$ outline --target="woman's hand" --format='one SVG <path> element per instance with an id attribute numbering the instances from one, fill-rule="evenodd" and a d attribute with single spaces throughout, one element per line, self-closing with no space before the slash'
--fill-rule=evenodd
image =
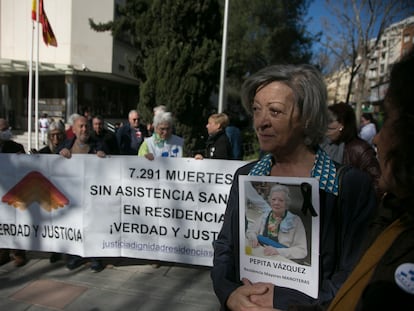
<path id="1" fill-rule="evenodd" d="M 267 256 L 275 255 L 279 255 L 279 253 L 277 249 L 278 248 L 275 248 L 271 246 L 265 246 L 264 249 L 264 254 Z"/>
<path id="2" fill-rule="evenodd" d="M 259 308 L 257 310 L 261 310 L 260 308 L 271 308 L 263 310 L 272 310 L 273 302 L 273 285 L 269 283 L 257 283 L 253 284 L 247 279 L 243 277 L 243 285 L 235 290 L 229 297 L 226 304 L 229 309 L 233 311 L 256 310 L 253 308 Z"/>
<path id="3" fill-rule="evenodd" d="M 261 287 L 265 287 L 266 291 L 262 294 L 254 294 L 250 296 L 250 301 L 264 309 L 262 310 L 273 310 L 274 289 L 274 285 L 271 283 L 257 282 L 259 283 L 254 283 L 253 286 L 261 288 Z M 261 310 L 263 309 L 259 309 L 257 310 Z"/>

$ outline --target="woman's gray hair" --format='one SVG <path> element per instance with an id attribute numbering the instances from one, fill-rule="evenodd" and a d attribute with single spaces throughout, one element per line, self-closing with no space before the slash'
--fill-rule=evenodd
<path id="1" fill-rule="evenodd" d="M 300 65 L 275 65 L 267 67 L 250 76 L 243 84 L 241 92 L 243 106 L 252 115 L 252 106 L 256 93 L 264 87 L 273 82 L 281 82 L 291 88 L 294 94 L 297 106 L 300 110 L 301 120 L 304 130 L 305 135 L 304 140 L 305 144 L 312 147 L 316 147 L 322 140 L 325 135 L 328 121 L 327 110 L 327 90 L 322 75 L 314 66 L 304 64 Z"/>
<path id="2" fill-rule="evenodd" d="M 60 121 L 55 121 L 51 122 L 48 129 L 48 133 L 50 133 L 52 131 L 58 130 L 59 132 L 64 133 L 65 133 L 65 125 Z"/>
<path id="3" fill-rule="evenodd" d="M 153 121 L 153 125 L 155 129 L 159 124 L 164 123 L 168 123 L 172 128 L 173 124 L 173 117 L 171 113 L 172 112 L 159 112 L 154 116 Z"/>
<path id="4" fill-rule="evenodd" d="M 269 192 L 268 200 L 271 201 L 271 197 L 274 192 L 280 192 L 285 194 L 285 206 L 288 210 L 291 202 L 290 191 L 288 187 L 284 185 L 280 184 L 275 184 L 277 185 L 272 186 Z"/>
<path id="5" fill-rule="evenodd" d="M 165 105 L 159 105 L 153 108 L 153 114 L 155 115 L 161 112 L 167 112 L 167 109 Z"/>

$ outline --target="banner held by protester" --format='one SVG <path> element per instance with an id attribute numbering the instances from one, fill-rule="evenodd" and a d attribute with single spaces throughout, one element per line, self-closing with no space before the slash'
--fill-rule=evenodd
<path id="1" fill-rule="evenodd" d="M 228 196 L 234 173 L 245 162 L 220 160 L 195 160 L 191 158 L 160 158 L 152 161 L 139 157 L 116 156 L 101 158 L 84 155 L 75 155 L 69 160 L 56 155 L 16 155 L 0 154 L 0 192 L 2 215 L 0 223 L 0 243 L 2 247 L 68 253 L 88 257 L 125 257 L 160 260 L 200 265 L 211 266 L 213 254 L 212 243 L 217 236 L 222 224 Z"/>

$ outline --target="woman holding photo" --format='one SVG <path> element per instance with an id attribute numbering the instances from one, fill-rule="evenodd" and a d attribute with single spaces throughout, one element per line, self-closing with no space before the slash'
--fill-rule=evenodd
<path id="1" fill-rule="evenodd" d="M 370 177 L 361 171 L 351 168 L 339 178 L 339 168 L 319 146 L 327 130 L 327 92 L 321 74 L 311 65 L 275 65 L 263 69 L 247 78 L 242 88 L 242 101 L 245 107 L 253 116 L 253 125 L 264 156 L 259 160 L 246 165 L 237 170 L 229 196 L 223 225 L 218 237 L 214 244 L 214 256 L 211 274 L 215 292 L 221 303 L 222 310 L 245 310 L 250 307 L 261 307 L 285 309 L 293 303 L 310 304 L 318 303 L 325 304 L 329 303 L 349 274 L 361 252 L 358 241 L 366 234 L 367 224 L 376 208 L 376 198 Z M 296 290 L 262 282 L 255 284 L 246 279 L 240 280 L 239 201 L 239 175 L 252 175 L 317 178 L 319 182 L 320 210 L 320 279 L 318 299 L 314 299 Z"/>

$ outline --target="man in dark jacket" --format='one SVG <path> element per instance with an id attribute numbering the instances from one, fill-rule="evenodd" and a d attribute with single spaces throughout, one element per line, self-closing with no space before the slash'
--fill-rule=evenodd
<path id="1" fill-rule="evenodd" d="M 92 118 L 92 125 L 91 138 L 101 142 L 104 145 L 106 145 L 108 154 L 117 155 L 119 154 L 119 150 L 117 140 L 115 134 L 104 128 L 104 118 L 98 115 Z"/>
<path id="2" fill-rule="evenodd" d="M 138 112 L 135 110 L 131 110 L 128 115 L 128 123 L 122 127 L 117 131 L 117 138 L 119 149 L 121 155 L 133 155 L 137 156 L 139 148 L 146 137 L 148 137 L 148 133 L 145 126 L 140 125 Z"/>

